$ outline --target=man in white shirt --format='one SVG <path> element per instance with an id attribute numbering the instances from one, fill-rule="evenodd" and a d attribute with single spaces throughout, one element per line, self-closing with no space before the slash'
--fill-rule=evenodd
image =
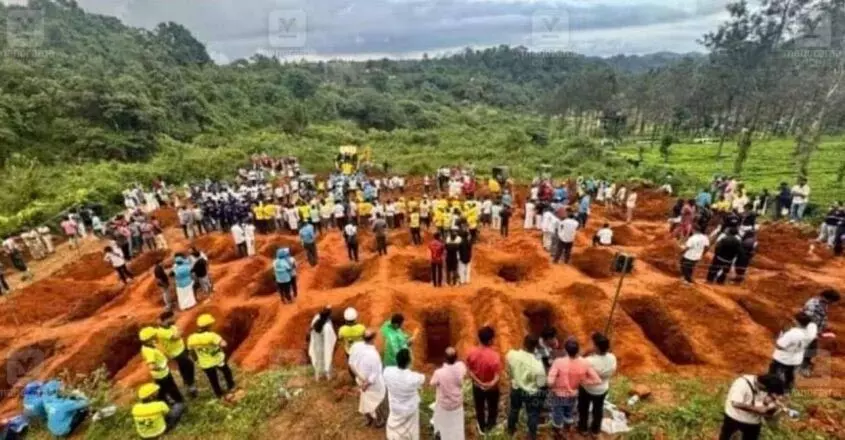
<path id="1" fill-rule="evenodd" d="M 432 423 L 435 431 L 443 439 L 463 440 L 465 436 L 462 385 L 468 369 L 465 364 L 457 360 L 457 351 L 452 347 L 448 347 L 445 352 L 445 363 L 433 373 L 430 383 L 436 389 L 436 397 L 433 410 Z"/>
<path id="2" fill-rule="evenodd" d="M 386 395 L 386 389 L 382 375 L 383 365 L 380 355 L 374 344 L 376 335 L 375 331 L 368 329 L 364 334 L 362 341 L 355 342 L 350 348 L 349 357 L 349 367 L 354 374 L 360 391 L 359 406 L 358 411 L 366 417 L 369 426 L 380 428 L 384 426 L 384 402 Z"/>
<path id="3" fill-rule="evenodd" d="M 349 260 L 356 262 L 359 260 L 358 247 L 358 227 L 353 223 L 351 222 L 346 224 L 343 228 L 343 234 L 346 244 Z"/>
<path id="4" fill-rule="evenodd" d="M 578 430 L 585 437 L 588 431 L 596 437 L 600 434 L 604 408 L 604 401 L 609 389 L 609 380 L 617 370 L 617 360 L 614 354 L 610 353 L 610 341 L 606 336 L 600 333 L 595 333 L 591 336 L 595 352 L 584 359 L 597 374 L 601 380 L 600 384 L 592 385 L 585 384 L 579 389 L 578 398 L 578 411 L 579 417 Z M 592 422 L 588 424 L 590 415 L 592 415 Z"/>
<path id="5" fill-rule="evenodd" d="M 776 398 L 783 395 L 784 382 L 775 375 L 767 374 L 762 376 L 744 375 L 734 381 L 728 392 L 724 409 L 725 413 L 720 433 L 719 440 L 732 440 L 736 438 L 734 434 L 741 433 L 741 440 L 756 440 L 760 438 L 761 430 L 761 424 L 764 418 L 772 415 L 780 408 Z"/>
<path id="6" fill-rule="evenodd" d="M 344 226 L 346 222 L 345 208 L 343 204 L 340 200 L 336 200 L 333 210 L 334 221 L 336 226 L 339 230 L 343 230 Z"/>
<path id="7" fill-rule="evenodd" d="M 795 370 L 801 365 L 806 349 L 818 335 L 818 327 L 807 314 L 802 311 L 793 316 L 796 326 L 781 334 L 776 341 L 773 359 L 769 368 L 769 373 L 774 374 L 783 379 L 786 393 L 790 392 L 794 383 Z"/>
<path id="8" fill-rule="evenodd" d="M 608 223 L 605 223 L 602 228 L 598 230 L 593 238 L 593 246 L 608 246 L 612 245 L 613 232 Z"/>
<path id="9" fill-rule="evenodd" d="M 683 253 L 680 264 L 683 277 L 686 283 L 694 283 L 693 277 L 694 269 L 703 256 L 710 244 L 709 236 L 706 236 L 697 225 L 695 232 L 687 240 L 685 244 L 682 248 L 684 252 Z"/>
<path id="10" fill-rule="evenodd" d="M 559 223 L 557 230 L 557 234 L 559 242 L 554 257 L 554 263 L 558 263 L 562 256 L 565 263 L 569 263 L 575 238 L 580 225 L 578 221 L 575 217 L 575 213 L 571 213 L 569 217 Z"/>
<path id="11" fill-rule="evenodd" d="M 409 370 L 411 357 L 409 349 L 400 349 L 396 355 L 397 366 L 390 366 L 384 369 L 383 376 L 385 385 L 388 391 L 389 415 L 387 420 L 386 433 L 387 440 L 419 440 L 420 436 L 419 406 L 420 402 L 419 392 L 425 381 L 425 375 Z"/>
<path id="12" fill-rule="evenodd" d="M 247 255 L 246 235 L 244 229 L 240 222 L 237 222 L 230 228 L 233 239 L 236 246 L 237 250 L 239 256 L 243 257 Z"/>
<path id="13" fill-rule="evenodd" d="M 490 227 L 492 219 L 492 209 L 493 203 L 488 196 L 483 201 L 480 208 L 481 214 L 481 223 L 483 226 Z"/>
<path id="14" fill-rule="evenodd" d="M 550 252 L 553 252 L 553 240 L 559 221 L 551 209 L 546 209 L 542 215 L 541 228 L 543 232 L 542 244 L 544 249 Z"/>
<path id="15" fill-rule="evenodd" d="M 791 221 L 796 222 L 802 220 L 809 198 L 810 192 L 810 188 L 805 177 L 799 177 L 797 185 L 793 186 L 791 190 L 792 198 L 792 202 L 790 210 L 790 215 Z"/>

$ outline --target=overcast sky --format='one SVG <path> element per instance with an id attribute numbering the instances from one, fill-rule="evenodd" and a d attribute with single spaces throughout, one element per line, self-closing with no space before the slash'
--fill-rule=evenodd
<path id="1" fill-rule="evenodd" d="M 163 21 L 174 21 L 184 25 L 206 44 L 211 55 L 220 63 L 257 53 L 275 54 L 281 57 L 317 59 L 347 58 L 418 57 L 427 52 L 431 56 L 451 53 L 466 47 L 487 47 L 501 44 L 524 45 L 533 50 L 568 50 L 589 55 L 641 54 L 662 51 L 686 52 L 703 50 L 696 42 L 705 32 L 715 29 L 726 17 L 724 6 L 728 0 L 565 0 L 561 1 L 503 0 L 77 0 L 88 11 L 117 16 L 130 25 L 150 28 Z M 23 0 L 0 0 L 13 3 Z"/>

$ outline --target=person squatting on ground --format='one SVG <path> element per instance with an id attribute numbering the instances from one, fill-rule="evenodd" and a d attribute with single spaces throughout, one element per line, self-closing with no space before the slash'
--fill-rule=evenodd
<path id="1" fill-rule="evenodd" d="M 331 315 L 332 311 L 330 306 L 326 306 L 320 313 L 316 314 L 312 320 L 310 327 L 308 353 L 314 372 L 316 382 L 323 376 L 327 380 L 331 380 L 331 375 L 332 361 L 337 338 L 335 331 L 332 324 Z"/>
<path id="2" fill-rule="evenodd" d="M 734 440 L 738 437 L 742 440 L 759 440 L 761 433 L 763 420 L 774 416 L 781 408 L 779 400 L 784 393 L 784 384 L 780 378 L 772 374 L 767 374 L 762 376 L 744 375 L 736 379 L 729 389 L 725 403 L 723 423 L 720 431 L 719 440 Z"/>
<path id="3" fill-rule="evenodd" d="M 492 347 L 495 336 L 494 328 L 484 326 L 478 332 L 479 345 L 470 350 L 466 358 L 466 362 L 472 382 L 472 393 L 476 414 L 477 431 L 482 434 L 490 432 L 496 425 L 500 392 L 499 387 L 500 375 L 502 370 L 501 359 L 497 351 Z"/>
<path id="4" fill-rule="evenodd" d="M 224 397 L 224 393 L 220 386 L 218 372 L 222 373 L 226 383 L 228 392 L 230 392 L 235 388 L 235 384 L 232 372 L 228 365 L 224 349 L 227 345 L 221 336 L 211 330 L 216 320 L 209 314 L 203 314 L 197 318 L 197 332 L 189 336 L 187 342 L 188 349 L 194 353 L 198 364 L 207 377 L 214 393 L 219 398 Z"/>
<path id="5" fill-rule="evenodd" d="M 458 361 L 457 352 L 454 347 L 447 347 L 444 353 L 445 360 L 442 366 L 434 371 L 429 384 L 434 387 L 436 391 L 435 403 L 432 418 L 432 424 L 435 432 L 443 439 L 463 440 L 465 438 L 462 384 L 467 372 L 467 368 L 463 362 Z"/>
<path id="6" fill-rule="evenodd" d="M 169 311 L 165 311 L 159 317 L 160 323 L 156 331 L 157 342 L 161 349 L 169 359 L 175 361 L 185 386 L 188 391 L 189 396 L 196 397 L 197 393 L 195 381 L 195 367 L 194 362 L 191 358 L 183 340 L 181 332 L 175 324 L 175 317 L 173 313 Z"/>
<path id="7" fill-rule="evenodd" d="M 816 325 L 820 334 L 827 333 L 828 309 L 830 305 L 838 302 L 841 298 L 840 294 L 837 290 L 827 289 L 820 293 L 819 295 L 809 299 L 804 305 L 803 312 L 807 314 Z M 813 370 L 813 358 L 818 354 L 818 339 L 814 339 L 805 350 L 801 366 L 801 373 L 806 377 L 811 377 Z"/>
<path id="8" fill-rule="evenodd" d="M 175 403 L 182 403 L 184 399 L 173 377 L 168 364 L 168 359 L 166 355 L 156 347 L 158 333 L 155 327 L 143 327 L 139 333 L 139 338 L 141 342 L 141 355 L 150 373 L 156 384 L 160 387 L 158 396 L 159 400 L 165 401 L 169 400 Z"/>
<path id="9" fill-rule="evenodd" d="M 278 292 L 279 292 L 282 302 L 287 303 L 292 303 L 296 297 L 292 293 L 292 284 L 294 267 L 291 264 L 291 258 L 289 258 L 289 248 L 279 248 L 276 253 L 276 257 L 274 261 L 274 275 Z"/>
<path id="10" fill-rule="evenodd" d="M 136 431 L 141 439 L 156 439 L 173 429 L 178 423 L 185 409 L 185 405 L 181 403 L 176 403 L 170 406 L 162 399 L 158 397 L 160 393 L 160 386 L 155 383 L 147 383 L 138 388 L 137 394 L 139 401 L 132 406 L 131 413 Z"/>

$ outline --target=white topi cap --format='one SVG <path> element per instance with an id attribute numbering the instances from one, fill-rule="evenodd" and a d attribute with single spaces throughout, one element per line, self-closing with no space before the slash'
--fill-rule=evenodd
<path id="1" fill-rule="evenodd" d="M 345 309 L 343 316 L 345 321 L 354 321 L 357 319 L 358 315 L 357 311 L 353 308 L 349 308 Z"/>

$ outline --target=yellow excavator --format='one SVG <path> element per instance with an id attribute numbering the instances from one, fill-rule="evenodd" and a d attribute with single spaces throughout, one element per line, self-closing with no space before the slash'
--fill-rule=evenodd
<path id="1" fill-rule="evenodd" d="M 353 145 L 346 145 L 340 147 L 335 163 L 336 169 L 345 175 L 350 175 L 356 173 L 359 166 L 358 147 Z"/>

